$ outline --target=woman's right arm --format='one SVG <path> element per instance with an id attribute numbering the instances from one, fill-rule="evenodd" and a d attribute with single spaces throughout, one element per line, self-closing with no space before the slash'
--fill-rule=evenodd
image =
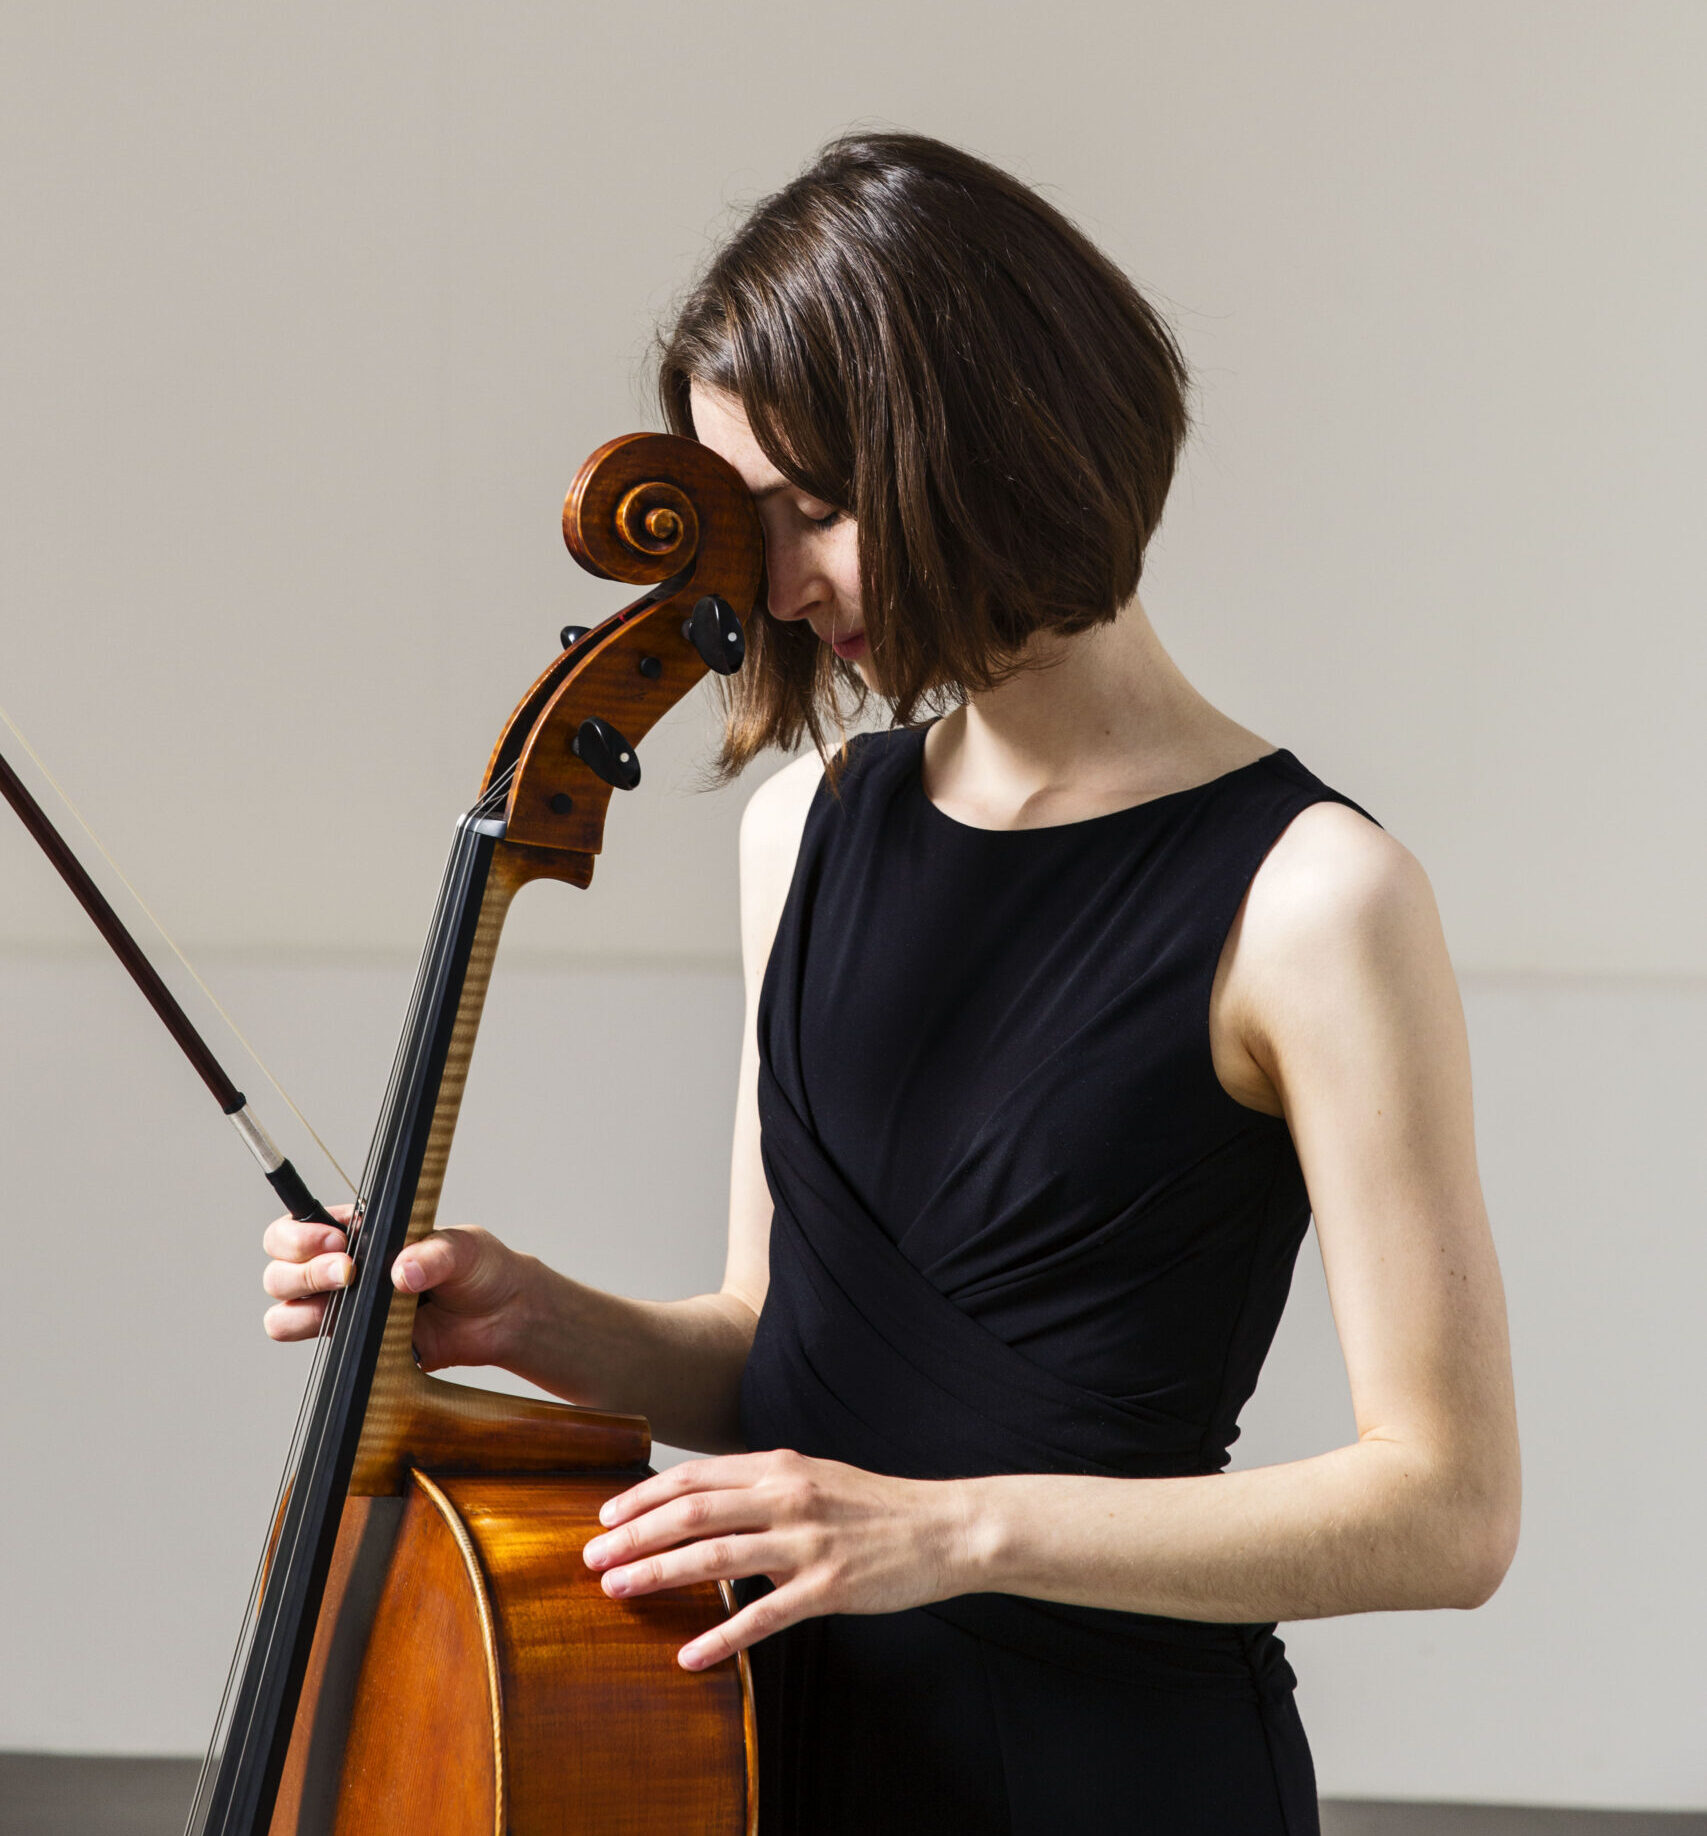
<path id="1" fill-rule="evenodd" d="M 759 1151 L 757 1005 L 768 955 L 792 877 L 805 817 L 823 769 L 810 755 L 775 774 L 755 791 L 743 816 L 740 847 L 741 915 L 746 1014 L 732 1153 L 729 1241 L 725 1277 L 720 1291 L 680 1301 L 650 1302 L 611 1295 L 577 1282 L 477 1227 L 438 1228 L 401 1252 L 391 1272 L 398 1288 L 432 1297 L 418 1313 L 414 1341 L 424 1369 L 487 1364 L 504 1367 L 555 1394 L 584 1406 L 647 1415 L 659 1440 L 711 1454 L 739 1450 L 738 1401 L 740 1379 L 768 1282 L 768 1245 L 771 1205 Z M 328 1291 L 346 1283 L 353 1267 L 341 1232 L 284 1218 L 269 1225 L 263 1243 L 271 1259 L 263 1283 L 275 1303 L 265 1315 L 266 1331 L 278 1341 L 312 1337 L 318 1330 Z"/>

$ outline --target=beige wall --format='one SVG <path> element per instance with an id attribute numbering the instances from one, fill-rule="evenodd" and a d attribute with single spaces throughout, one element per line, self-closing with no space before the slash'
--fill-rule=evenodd
<path id="1" fill-rule="evenodd" d="M 561 490 L 587 449 L 646 415 L 636 381 L 651 325 L 733 205 L 784 178 L 825 134 L 855 119 L 892 120 L 961 139 L 1045 187 L 1170 307 L 1200 381 L 1200 434 L 1171 509 L 1147 596 L 1162 631 L 1211 695 L 1369 804 L 1432 868 L 1461 963 L 1478 968 L 1707 973 L 1700 821 L 1704 637 L 1692 536 L 1703 465 L 1707 11 L 1694 3 L 1362 5 L 688 5 L 645 10 L 503 5 L 236 8 L 27 5 L 9 8 L 1 106 L 9 245 L 4 299 L 5 695 L 182 929 L 201 945 L 412 951 L 452 810 L 465 800 L 497 726 L 570 614 L 590 619 L 616 602 L 566 560 L 554 526 Z M 734 800 L 671 799 L 648 788 L 628 816 L 633 865 L 567 937 L 541 923 L 533 946 L 679 958 L 729 955 Z M 28 944 L 70 935 L 58 894 L 27 876 L 0 911 L 0 937 Z M 689 866 L 710 907 L 664 895 L 661 861 Z"/>
<path id="2" fill-rule="evenodd" d="M 1705 9 L 1692 3 L 1231 4 L 697 6 L 666 0 L 641 12 L 541 6 L 10 6 L 0 56 L 1 695 L 341 1149 L 358 1160 L 445 846 L 499 723 L 570 617 L 589 622 L 619 602 L 566 559 L 555 526 L 562 487 L 594 443 L 649 418 L 639 383 L 649 329 L 728 215 L 850 121 L 891 121 L 957 138 L 1046 188 L 1170 310 L 1197 374 L 1199 430 L 1150 570 L 1146 602 L 1188 672 L 1217 700 L 1373 809 L 1430 867 L 1470 994 L 1484 1153 L 1513 1305 L 1531 1494 L 1524 1555 L 1485 1615 L 1378 1616 L 1292 1635 L 1327 1790 L 1707 1807 L 1687 1656 L 1707 1602 L 1689 1538 L 1707 1503 L 1689 1447 L 1704 1374 L 1689 1304 L 1701 1288 L 1700 1033 L 1707 950 L 1698 515 L 1707 417 Z M 0 823 L 0 1205 L 11 1291 L 0 1347 L 8 1505 L 0 1525 L 0 1746 L 178 1750 L 200 1741 L 292 1401 L 295 1373 L 252 1329 L 262 1191 L 25 841 Z M 533 900 L 456 1171 L 455 1204 L 615 1285 L 682 1293 L 715 1271 L 735 1015 L 733 831 L 744 791 L 697 795 L 703 707 L 658 734 L 592 895 Z M 1344 1381 L 1308 1253 L 1297 1304 L 1254 1412 L 1245 1457 L 1277 1458 L 1344 1433 Z M 588 1082 L 572 1047 L 631 1033 L 633 1075 L 667 1080 L 682 1127 L 663 1150 Z"/>

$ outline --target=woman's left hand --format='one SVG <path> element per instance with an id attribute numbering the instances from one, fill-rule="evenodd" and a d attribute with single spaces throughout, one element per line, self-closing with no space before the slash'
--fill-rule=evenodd
<path id="1" fill-rule="evenodd" d="M 767 1576 L 775 1589 L 683 1648 L 677 1658 L 686 1670 L 703 1669 L 802 1619 L 830 1613 L 896 1612 L 967 1591 L 969 1527 L 963 1484 L 883 1477 L 845 1464 L 777 1451 L 687 1461 L 608 1500 L 599 1515 L 607 1530 L 589 1541 L 582 1553 L 610 1596 L 624 1598 L 695 1583 Z"/>

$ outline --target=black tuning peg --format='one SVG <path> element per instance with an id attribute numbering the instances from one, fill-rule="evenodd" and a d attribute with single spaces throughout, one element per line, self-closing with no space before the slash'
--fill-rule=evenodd
<path id="1" fill-rule="evenodd" d="M 708 668 L 718 674 L 729 675 L 739 670 L 745 659 L 745 640 L 741 625 L 732 607 L 718 595 L 707 595 L 698 600 L 683 627 L 683 636 L 691 642 Z"/>
<path id="2" fill-rule="evenodd" d="M 560 634 L 561 647 L 566 650 L 571 648 L 589 633 L 590 627 L 570 624 L 563 627 Z"/>
<path id="3" fill-rule="evenodd" d="M 571 749 L 594 774 L 617 789 L 631 790 L 640 783 L 641 769 L 634 747 L 611 725 L 600 717 L 590 717 L 582 722 L 571 743 Z"/>

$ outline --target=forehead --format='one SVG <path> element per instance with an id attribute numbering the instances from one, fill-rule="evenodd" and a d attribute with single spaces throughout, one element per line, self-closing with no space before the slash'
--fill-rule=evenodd
<path id="1" fill-rule="evenodd" d="M 695 431 L 701 442 L 727 461 L 754 495 L 769 491 L 786 482 L 756 442 L 738 398 L 694 380 L 691 386 L 691 407 Z"/>

